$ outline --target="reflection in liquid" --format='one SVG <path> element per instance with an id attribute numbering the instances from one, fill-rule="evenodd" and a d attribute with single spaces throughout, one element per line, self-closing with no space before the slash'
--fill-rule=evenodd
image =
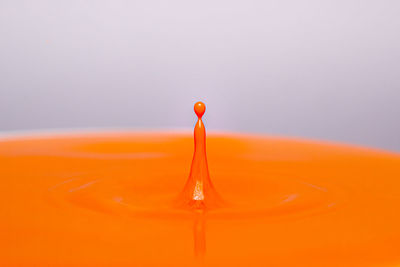
<path id="1" fill-rule="evenodd" d="M 199 266 L 203 266 L 205 261 L 206 245 L 206 239 L 205 218 L 205 211 L 203 210 L 196 210 L 195 213 L 195 218 L 193 230 L 194 244 L 194 253 L 196 261 L 197 262 Z"/>

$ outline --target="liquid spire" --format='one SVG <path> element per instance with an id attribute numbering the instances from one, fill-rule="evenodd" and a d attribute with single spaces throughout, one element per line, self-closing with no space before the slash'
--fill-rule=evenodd
<path id="1" fill-rule="evenodd" d="M 179 206 L 189 209 L 200 209 L 204 210 L 211 209 L 221 206 L 222 202 L 211 181 L 208 167 L 206 151 L 206 133 L 202 118 L 205 112 L 206 108 L 205 104 L 201 102 L 197 102 L 194 106 L 194 110 L 198 118 L 197 122 L 194 129 L 194 153 L 189 177 L 181 194 L 178 199 Z"/>

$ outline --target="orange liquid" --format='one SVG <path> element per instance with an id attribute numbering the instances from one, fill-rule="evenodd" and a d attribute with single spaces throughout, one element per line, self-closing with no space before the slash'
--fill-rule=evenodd
<path id="1" fill-rule="evenodd" d="M 1 219 L 0 266 L 301 266 L 400 266 L 400 155 L 354 147 L 306 141 L 246 135 L 212 134 L 207 137 L 208 164 L 206 158 L 204 126 L 200 115 L 195 129 L 196 145 L 190 173 L 187 179 L 191 159 L 193 136 L 185 133 L 108 133 L 76 134 L 3 139 L 0 143 L 0 213 Z"/>

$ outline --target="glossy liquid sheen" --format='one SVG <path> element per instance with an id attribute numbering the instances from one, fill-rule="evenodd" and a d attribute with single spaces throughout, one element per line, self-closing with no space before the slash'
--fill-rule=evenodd
<path id="1" fill-rule="evenodd" d="M 159 132 L 68 134 L 63 135 L 7 138 L 0 141 L 0 228 L 0 266 L 253 266 L 400 266 L 400 156 L 386 152 L 325 143 L 247 135 L 213 134 L 207 137 L 207 163 L 204 126 L 201 118 L 204 112 L 202 102 L 195 109 L 199 119 L 195 127 L 195 150 L 193 158 L 193 138 L 190 134 Z"/>

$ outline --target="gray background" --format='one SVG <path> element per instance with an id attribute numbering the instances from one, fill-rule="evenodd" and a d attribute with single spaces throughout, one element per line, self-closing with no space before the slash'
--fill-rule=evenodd
<path id="1" fill-rule="evenodd" d="M 39 1 L 0 0 L 0 132 L 37 129 L 102 127 L 165 128 L 192 127 L 194 123 L 193 104 L 198 99 L 207 103 L 206 122 L 208 129 L 260 133 L 321 139 L 352 143 L 400 151 L 400 0 L 357 1 L 353 0 L 311 1 L 296 0 L 258 1 L 185 0 L 101 1 Z"/>

